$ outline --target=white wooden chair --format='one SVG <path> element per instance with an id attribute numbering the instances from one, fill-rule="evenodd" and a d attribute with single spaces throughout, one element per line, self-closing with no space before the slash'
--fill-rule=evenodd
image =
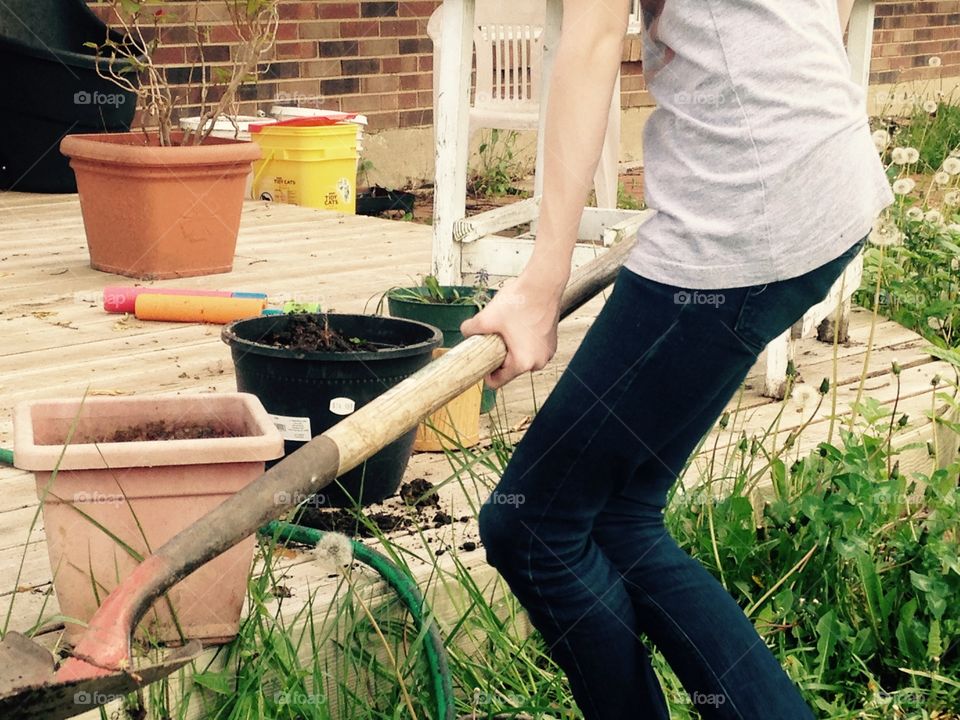
<path id="1" fill-rule="evenodd" d="M 477 3 L 473 23 L 473 43 L 476 60 L 476 78 L 468 122 L 468 137 L 481 128 L 495 128 L 511 130 L 536 130 L 539 125 L 546 0 L 481 0 Z M 609 115 L 603 150 L 594 178 L 598 208 L 616 208 L 618 180 L 618 157 L 620 134 L 620 80 L 618 75 Z M 440 92 L 439 69 L 441 65 L 443 8 L 442 3 L 429 18 L 426 32 L 433 42 L 435 70 L 433 76 L 434 108 L 438 106 Z"/>

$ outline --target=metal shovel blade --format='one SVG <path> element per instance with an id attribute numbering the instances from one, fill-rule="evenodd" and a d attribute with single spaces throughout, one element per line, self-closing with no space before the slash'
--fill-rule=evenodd
<path id="1" fill-rule="evenodd" d="M 59 720 L 83 713 L 121 697 L 170 674 L 197 657 L 201 651 L 201 644 L 195 640 L 169 654 L 159 663 L 133 670 L 68 682 L 56 682 L 54 659 L 49 651 L 20 633 L 8 632 L 0 645 L 0 718 Z"/>

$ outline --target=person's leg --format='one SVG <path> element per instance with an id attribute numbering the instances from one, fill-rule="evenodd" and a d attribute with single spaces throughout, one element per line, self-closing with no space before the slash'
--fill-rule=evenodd
<path id="1" fill-rule="evenodd" d="M 728 373 L 725 387 L 691 380 L 690 385 L 698 386 L 702 394 L 702 412 L 638 469 L 631 480 L 596 517 L 592 535 L 603 552 L 620 572 L 638 615 L 638 627 L 657 646 L 685 686 L 690 700 L 705 718 L 763 718 L 790 720 L 813 717 L 810 710 L 732 597 L 701 564 L 679 548 L 664 526 L 663 513 L 669 491 L 688 458 L 736 393 L 750 366 L 740 366 L 740 371 Z M 802 277 L 748 290 L 730 328 L 749 350 L 757 351 L 791 325 L 808 307 L 818 301 L 862 245 L 862 240 L 834 261 Z"/>
<path id="2" fill-rule="evenodd" d="M 622 577 L 591 536 L 596 518 L 649 461 L 668 464 L 657 454 L 693 423 L 715 420 L 710 400 L 741 381 L 764 343 L 763 334 L 780 325 L 787 328 L 804 310 L 825 295 L 833 279 L 824 274 L 800 279 L 777 297 L 785 303 L 766 304 L 765 287 L 706 293 L 683 291 L 622 271 L 611 296 L 549 398 L 520 443 L 504 475 L 480 514 L 480 529 L 489 562 L 499 570 L 543 636 L 555 660 L 568 675 L 578 705 L 588 720 L 667 716 L 662 694 L 638 638 L 637 611 Z M 500 502 L 499 498 L 515 498 L 515 503 Z M 835 269 L 838 275 L 848 257 Z"/>
<path id="3" fill-rule="evenodd" d="M 668 492 L 693 449 L 719 414 L 739 388 L 740 382 L 732 382 L 704 405 L 704 414 L 658 453 L 658 459 L 642 465 L 626 488 L 612 499 L 597 518 L 591 535 L 620 573 L 637 613 L 637 626 L 661 652 L 683 684 L 690 702 L 706 718 L 797 720 L 814 717 L 796 689 L 733 598 L 703 566 L 679 547 L 664 525 L 663 510 Z"/>
<path id="4" fill-rule="evenodd" d="M 643 462 L 656 458 L 654 450 L 700 413 L 699 403 L 683 391 L 689 374 L 720 381 L 719 372 L 730 372 L 730 364 L 713 362 L 720 354 L 701 351 L 701 343 L 722 343 L 734 349 L 740 359 L 735 372 L 748 367 L 755 356 L 727 331 L 725 340 L 704 337 L 699 316 L 706 312 L 734 313 L 735 308 L 706 309 L 687 302 L 672 288 L 622 271 L 613 292 L 562 377 L 522 439 L 504 475 L 480 512 L 480 530 L 489 562 L 498 569 L 546 641 L 554 658 L 568 676 L 576 700 L 587 719 L 668 718 L 665 702 L 637 628 L 637 613 L 618 571 L 602 553 L 590 535 L 596 517 Z M 729 297 L 742 297 L 743 291 L 730 291 Z"/>

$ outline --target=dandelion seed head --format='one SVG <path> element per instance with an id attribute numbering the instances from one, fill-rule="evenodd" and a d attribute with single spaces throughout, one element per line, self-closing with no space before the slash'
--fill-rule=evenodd
<path id="1" fill-rule="evenodd" d="M 944 204 L 951 206 L 956 206 L 960 205 L 960 190 L 953 190 L 944 194 Z"/>
<path id="2" fill-rule="evenodd" d="M 929 223 L 936 224 L 940 224 L 943 220 L 943 216 L 939 211 L 935 209 L 931 209 L 926 212 L 924 216 L 924 220 Z"/>
<path id="3" fill-rule="evenodd" d="M 909 220 L 918 221 L 922 220 L 924 215 L 923 211 L 918 207 L 914 206 L 909 208 L 906 212 L 906 216 Z"/>
<path id="4" fill-rule="evenodd" d="M 934 174 L 934 182 L 939 185 L 946 185 L 950 183 L 951 179 L 950 174 L 944 171 L 940 171 Z"/>
<path id="5" fill-rule="evenodd" d="M 960 157 L 951 156 L 946 159 L 945 160 L 942 167 L 942 171 L 952 176 L 960 174 Z"/>
<path id="6" fill-rule="evenodd" d="M 892 187 L 895 194 L 902 195 L 906 195 L 913 191 L 917 183 L 912 178 L 900 178 L 894 182 Z"/>
<path id="7" fill-rule="evenodd" d="M 903 165 L 907 164 L 907 153 L 906 148 L 901 147 L 897 147 L 893 149 L 891 156 L 891 160 L 894 164 L 899 165 Z"/>
<path id="8" fill-rule="evenodd" d="M 934 114 L 937 112 L 939 105 L 935 100 L 928 100 L 923 103 L 923 110 L 930 114 Z"/>
<path id="9" fill-rule="evenodd" d="M 891 139 L 889 133 L 883 129 L 875 131 L 872 135 L 873 141 L 878 152 L 883 152 L 889 145 Z"/>
<path id="10" fill-rule="evenodd" d="M 351 539 L 341 533 L 331 532 L 325 532 L 322 538 L 313 551 L 315 559 L 319 564 L 333 570 L 338 571 L 351 565 L 353 561 L 353 549 Z"/>
<path id="11" fill-rule="evenodd" d="M 870 242 L 875 245 L 880 246 L 884 246 L 897 245 L 903 242 L 904 236 L 895 223 L 889 217 L 884 215 L 878 218 L 870 235 Z"/>
<path id="12" fill-rule="evenodd" d="M 920 158 L 919 152 L 916 148 L 910 147 L 905 148 L 906 152 L 907 164 L 914 164 L 918 162 Z"/>

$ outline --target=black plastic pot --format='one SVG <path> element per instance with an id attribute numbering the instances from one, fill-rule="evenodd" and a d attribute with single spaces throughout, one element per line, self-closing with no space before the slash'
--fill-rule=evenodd
<path id="1" fill-rule="evenodd" d="M 4 90 L 0 95 L 0 189 L 33 192 L 76 192 L 76 182 L 67 158 L 58 151 L 60 141 L 66 134 L 127 131 L 134 116 L 136 97 L 98 75 L 94 49 L 83 47 L 86 42 L 102 43 L 107 36 L 107 28 L 87 7 L 84 0 L 6 0 L 0 3 L 0 65 L 3 69 Z M 109 67 L 104 61 L 100 68 L 105 74 Z M 120 42 L 122 37 L 112 32 L 113 40 Z"/>
<path id="2" fill-rule="evenodd" d="M 293 452 L 307 441 L 305 437 L 318 435 L 430 362 L 433 349 L 440 345 L 442 334 L 434 327 L 413 321 L 375 316 L 329 314 L 329 327 L 346 337 L 358 337 L 371 342 L 397 346 L 375 351 L 349 352 L 301 352 L 263 344 L 261 339 L 286 327 L 292 315 L 269 316 L 237 321 L 224 327 L 221 338 L 230 346 L 236 373 L 237 390 L 256 394 L 285 435 L 285 453 Z M 384 499 L 397 491 L 411 453 L 416 432 L 415 428 L 373 456 L 361 466 L 340 477 L 337 482 L 327 487 L 310 501 L 322 506 L 367 505 Z M 303 439 L 295 439 L 297 426 Z"/>
<path id="3" fill-rule="evenodd" d="M 416 195 L 403 191 L 389 190 L 380 186 L 373 186 L 369 190 L 357 194 L 356 203 L 356 215 L 378 215 L 389 210 L 399 210 L 405 213 L 413 213 Z"/>
<path id="4" fill-rule="evenodd" d="M 463 341 L 464 337 L 459 329 L 462 322 L 477 314 L 479 308 L 474 304 L 451 304 L 419 302 L 395 297 L 389 291 L 387 295 L 388 311 L 392 317 L 409 319 L 435 326 L 440 329 L 443 335 L 443 348 L 451 348 Z M 480 412 L 485 413 L 490 412 L 496 405 L 496 391 L 485 386 L 482 394 Z M 440 291 L 447 297 L 453 297 L 454 291 L 462 296 L 474 293 L 474 288 L 467 286 L 441 286 Z M 416 293 L 424 297 L 429 296 L 429 290 L 424 287 L 401 288 L 405 293 L 409 292 Z M 490 297 L 496 294 L 496 290 L 489 290 Z"/>

